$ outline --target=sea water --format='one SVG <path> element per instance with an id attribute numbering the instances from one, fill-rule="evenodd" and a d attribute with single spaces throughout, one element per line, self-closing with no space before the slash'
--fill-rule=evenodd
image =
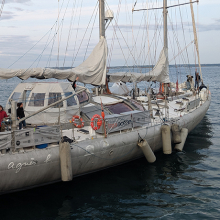
<path id="1" fill-rule="evenodd" d="M 199 125 L 190 133 L 184 147 L 184 151 L 180 153 L 174 152 L 170 155 L 165 155 L 161 152 L 156 153 L 157 161 L 153 164 L 149 164 L 144 158 L 116 167 L 81 177 L 75 178 L 70 182 L 62 182 L 15 193 L 0 196 L 0 220 L 14 219 L 29 220 L 40 220 L 83 219 L 87 220 L 94 219 L 174 219 L 220 219 L 220 120 L 219 116 L 220 100 L 219 92 L 220 88 L 220 66 L 206 66 L 202 68 L 205 85 L 209 85 L 212 95 L 211 105 L 206 115 Z M 18 83 L 18 78 L 6 81 L 0 81 L 0 104 L 4 105 L 8 97 Z M 171 74 L 173 78 L 177 79 L 177 69 L 171 66 Z M 179 82 L 181 77 L 185 81 L 184 70 L 182 66 L 182 75 L 178 77 Z M 121 68 L 116 68 L 109 71 L 116 72 Z M 142 88 L 149 84 L 143 83 Z M 126 72 L 126 67 L 122 69 Z"/>

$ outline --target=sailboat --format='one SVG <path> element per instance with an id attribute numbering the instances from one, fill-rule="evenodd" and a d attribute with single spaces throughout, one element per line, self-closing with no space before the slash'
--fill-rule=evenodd
<path id="1" fill-rule="evenodd" d="M 74 68 L 65 70 L 48 68 L 18 69 L 0 69 L 0 79 L 6 79 L 17 77 L 24 80 L 29 78 L 46 79 L 52 78 L 59 79 L 66 79 L 74 83 L 78 76 L 78 81 L 96 86 L 92 94 L 87 87 L 81 86 L 72 87 L 70 82 L 36 82 L 32 83 L 26 82 L 19 84 L 10 95 L 6 104 L 6 108 L 10 114 L 10 120 L 4 120 L 7 131 L 0 132 L 0 194 L 23 190 L 60 181 L 70 181 L 75 177 L 83 175 L 125 163 L 145 156 L 149 163 L 153 163 L 156 159 L 154 152 L 161 150 L 166 154 L 171 154 L 175 145 L 175 150 L 182 151 L 187 135 L 198 125 L 205 115 L 211 102 L 211 95 L 208 88 L 204 88 L 199 92 L 194 89 L 193 82 L 187 90 L 186 83 L 179 86 L 182 90 L 174 96 L 169 94 L 170 81 L 169 74 L 167 29 L 167 0 L 163 0 L 164 44 L 157 62 L 153 69 L 147 73 L 123 72 L 107 73 L 107 44 L 105 36 L 106 20 L 112 19 L 111 12 L 107 19 L 105 13 L 105 0 L 99 0 L 100 40 L 88 58 L 81 64 Z M 137 83 L 142 81 L 155 81 L 160 82 L 163 88 L 160 92 L 162 98 L 147 92 L 140 94 L 137 87 Z M 23 102 L 26 117 L 16 120 L 16 102 Z M 124 94 L 111 93 L 108 88 L 107 82 L 114 82 L 120 87 Z M 126 89 L 126 82 L 134 82 L 135 86 L 131 96 Z M 192 9 L 195 45 L 198 53 L 198 42 Z M 21 130 L 18 129 L 18 122 L 27 121 L 27 127 Z M 190 0 L 191 10 L 193 2 Z M 191 78 L 188 76 L 190 84 Z"/>

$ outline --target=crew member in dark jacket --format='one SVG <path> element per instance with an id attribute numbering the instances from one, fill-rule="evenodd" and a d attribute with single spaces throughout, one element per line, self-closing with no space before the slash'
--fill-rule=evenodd
<path id="1" fill-rule="evenodd" d="M 78 76 L 74 82 L 73 82 L 72 86 L 75 91 L 76 88 L 76 82 L 77 82 L 79 78 Z"/>
<path id="2" fill-rule="evenodd" d="M 195 87 L 196 89 L 199 88 L 200 78 L 200 76 L 198 72 L 195 72 Z"/>
<path id="3" fill-rule="evenodd" d="M 3 118 L 9 117 L 8 116 L 5 111 L 4 111 L 2 106 L 0 104 L 0 131 L 4 131 L 5 129 L 5 127 L 3 123 L 2 124 Z"/>
<path id="4" fill-rule="evenodd" d="M 23 103 L 17 103 L 17 108 L 18 106 L 17 111 L 17 116 L 18 120 L 24 118 L 25 116 L 23 107 Z M 23 128 L 26 128 L 26 124 L 25 120 L 19 123 L 19 129 L 22 129 L 22 125 L 23 123 Z"/>

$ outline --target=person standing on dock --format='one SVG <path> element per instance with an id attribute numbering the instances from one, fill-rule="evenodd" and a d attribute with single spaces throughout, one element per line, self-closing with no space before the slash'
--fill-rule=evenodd
<path id="1" fill-rule="evenodd" d="M 0 131 L 4 131 L 5 130 L 5 126 L 3 122 L 2 124 L 3 118 L 9 117 L 8 116 L 1 105 L 0 106 Z"/>
<path id="2" fill-rule="evenodd" d="M 18 106 L 17 111 L 17 116 L 18 120 L 24 118 L 25 116 L 23 107 L 23 103 L 17 103 L 17 108 Z M 23 121 L 19 123 L 19 130 L 23 129 L 22 128 L 22 124 L 23 124 L 23 128 L 26 128 L 26 123 L 24 119 Z"/>

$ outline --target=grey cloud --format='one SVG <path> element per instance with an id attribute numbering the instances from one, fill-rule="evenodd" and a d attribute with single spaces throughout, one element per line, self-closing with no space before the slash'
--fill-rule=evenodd
<path id="1" fill-rule="evenodd" d="M 47 62 L 50 57 L 51 49 L 51 43 L 41 56 L 40 56 L 43 51 L 45 47 L 45 42 L 39 43 L 35 45 L 36 42 L 32 40 L 29 36 L 21 35 L 11 36 L 13 35 L 1 36 L 0 46 L 1 50 L 1 60 L 6 60 L 2 64 L 5 66 L 2 68 L 7 68 L 17 60 L 22 57 L 16 64 L 9 68 L 25 68 L 29 67 L 33 64 L 35 68 L 38 63 L 39 57 L 41 57 L 40 61 L 39 66 L 43 67 L 50 64 L 47 64 Z M 87 50 L 86 58 L 90 54 L 93 49 L 98 41 L 91 40 L 89 47 L 84 43 L 81 46 L 76 58 L 75 64 L 81 63 L 84 59 L 86 48 Z M 77 54 L 79 44 L 77 44 L 74 52 L 71 48 L 67 51 L 69 55 L 66 56 L 66 65 L 71 65 L 73 56 Z M 57 52 L 56 48 L 54 48 L 52 54 L 51 59 L 50 66 L 56 66 Z M 63 64 L 64 57 L 62 54 L 63 48 L 60 51 L 60 64 Z M 26 53 L 31 47 L 33 47 L 23 58 L 22 55 Z"/>
<path id="2" fill-rule="evenodd" d="M 217 19 L 215 23 L 210 24 L 206 25 L 202 24 L 199 24 L 199 30 L 200 32 L 207 31 L 214 31 L 212 30 L 219 31 L 220 29 L 220 19 Z"/>
<path id="3" fill-rule="evenodd" d="M 3 57 L 2 60 L 4 59 L 5 61 L 4 65 L 8 65 L 5 67 L 8 67 L 10 65 L 25 53 L 29 48 L 34 47 L 32 46 L 36 43 L 28 36 L 22 35 L 10 36 L 12 35 L 6 36 L 1 36 L 0 46 Z M 36 53 L 35 56 L 35 60 L 37 56 L 37 54 L 38 56 L 42 50 L 42 44 L 38 44 L 40 45 L 36 45 L 24 58 L 24 59 L 31 63 L 31 62 L 30 58 L 32 57 L 32 61 L 34 61 L 34 53 Z M 22 59 L 18 62 L 21 63 L 22 63 L 23 59 Z"/>
<path id="4" fill-rule="evenodd" d="M 215 22 L 216 23 L 206 24 L 199 24 L 198 27 L 199 27 L 198 30 L 200 32 L 207 31 L 218 30 L 216 31 L 220 30 L 220 19 L 216 19 Z M 118 28 L 126 32 L 132 32 L 132 26 L 130 25 L 125 25 L 121 24 L 123 25 L 114 26 L 114 29 L 112 26 L 108 28 L 112 30 L 114 30 L 112 29 L 118 30 Z M 173 25 L 168 25 L 168 29 L 171 30 L 174 28 L 175 31 L 182 30 L 182 24 L 178 24 L 174 26 L 176 27 L 171 26 Z M 157 27 L 154 25 L 148 25 L 148 30 L 155 30 L 156 28 L 159 30 L 160 30 L 164 27 L 162 25 L 158 25 Z M 142 25 L 143 26 L 137 25 L 133 25 L 133 30 L 136 30 L 147 29 L 147 27 Z M 193 31 L 192 26 L 192 25 L 188 23 L 184 23 L 183 26 L 187 27 L 188 31 Z M 191 29 L 188 29 L 189 28 Z"/>
<path id="5" fill-rule="evenodd" d="M 13 12 L 5 11 L 4 11 L 1 16 L 0 20 L 7 20 L 12 19 L 16 16 Z"/>
<path id="6" fill-rule="evenodd" d="M 108 29 L 115 30 L 113 29 L 118 30 L 118 28 L 121 30 L 123 30 L 127 32 L 132 32 L 132 28 L 133 30 L 137 30 L 146 29 L 147 31 L 147 27 L 149 30 L 155 30 L 155 28 L 159 29 L 163 28 L 162 27 L 162 25 L 158 25 L 155 27 L 155 25 L 148 25 L 148 27 L 145 25 L 133 25 L 133 27 L 130 25 L 126 25 L 122 24 L 122 25 L 115 26 L 114 24 L 114 27 L 110 26 L 112 27 L 108 27 L 110 28 Z M 170 27 L 171 29 L 171 26 Z"/>
<path id="7" fill-rule="evenodd" d="M 22 3 L 23 4 L 24 3 L 31 2 L 31 0 L 6 0 L 5 3 L 5 4 L 14 3 Z"/>
<path id="8" fill-rule="evenodd" d="M 15 10 L 20 11 L 25 11 L 23 9 L 18 7 L 14 7 Z"/>
<path id="9" fill-rule="evenodd" d="M 0 46 L 2 52 L 3 50 L 4 54 L 14 56 L 22 55 L 23 52 L 32 46 L 34 42 L 27 36 L 3 36 L 1 37 Z"/>

